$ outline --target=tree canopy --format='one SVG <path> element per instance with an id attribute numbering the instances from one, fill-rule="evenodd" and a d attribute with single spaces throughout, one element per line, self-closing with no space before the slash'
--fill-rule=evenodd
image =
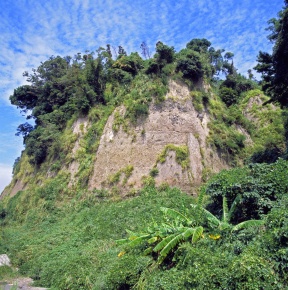
<path id="1" fill-rule="evenodd" d="M 235 77 L 236 70 L 233 65 L 233 53 L 229 52 L 224 53 L 224 49 L 215 50 L 207 39 L 193 39 L 187 43 L 186 47 L 177 53 L 173 47 L 158 41 L 155 48 L 155 53 L 151 58 L 148 45 L 144 42 L 140 46 L 144 60 L 136 51 L 128 54 L 122 46 L 118 46 L 118 50 L 112 46 L 114 57 L 109 43 L 106 48 L 101 47 L 94 52 L 85 51 L 85 54 L 78 53 L 71 57 L 52 56 L 37 68 L 32 69 L 32 73 L 26 72 L 22 73 L 29 83 L 15 89 L 10 98 L 11 103 L 27 114 L 27 119 L 34 119 L 35 127 L 28 123 L 21 124 L 17 130 L 17 135 L 23 135 L 27 153 L 32 164 L 39 165 L 44 161 L 56 137 L 65 127 L 68 120 L 75 114 L 87 114 L 92 107 L 100 105 L 115 105 L 123 101 L 123 95 L 132 94 L 132 98 L 127 109 L 127 113 L 134 121 L 139 114 L 148 114 L 148 105 L 153 95 L 159 102 L 164 91 L 163 86 L 167 85 L 167 78 L 174 76 L 185 79 L 192 87 L 194 83 L 208 81 L 223 71 L 227 75 L 227 79 L 222 85 L 227 87 L 222 90 L 223 100 L 228 106 L 237 102 L 240 93 L 243 89 L 243 80 L 239 76 Z M 148 91 L 141 89 L 143 96 L 135 91 L 133 82 L 138 76 L 143 79 L 148 79 L 157 84 L 157 88 L 152 85 Z"/>
<path id="2" fill-rule="evenodd" d="M 280 11 L 278 15 L 278 19 L 273 18 L 268 22 L 270 26 L 267 28 L 272 32 L 268 37 L 271 42 L 274 43 L 272 54 L 265 52 L 260 51 L 258 57 L 258 63 L 255 68 L 258 72 L 262 74 L 262 85 L 265 92 L 271 97 L 270 102 L 278 102 L 284 107 L 288 106 L 288 36 L 288 3 L 286 0 L 284 9 Z"/>

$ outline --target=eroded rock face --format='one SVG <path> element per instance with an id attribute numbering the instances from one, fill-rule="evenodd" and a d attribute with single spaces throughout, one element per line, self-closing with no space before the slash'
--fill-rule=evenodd
<path id="1" fill-rule="evenodd" d="M 73 133 L 77 135 L 77 139 L 71 153 L 72 154 L 72 158 L 74 158 L 77 152 L 77 151 L 80 147 L 80 143 L 81 139 L 85 133 L 86 133 L 89 126 L 88 118 L 86 117 L 84 118 L 80 118 L 75 122 L 74 123 L 72 127 Z M 75 176 L 78 171 L 80 165 L 78 161 L 74 160 L 69 164 L 68 168 L 68 172 L 69 171 L 71 175 L 70 179 L 69 186 L 72 186 L 76 181 Z"/>
<path id="2" fill-rule="evenodd" d="M 93 175 L 89 182 L 89 189 L 108 187 L 112 176 L 124 169 L 129 165 L 134 167 L 131 175 L 124 187 L 129 187 L 138 188 L 142 186 L 143 176 L 149 176 L 149 173 L 153 167 L 157 167 L 159 174 L 155 177 L 156 185 L 166 182 L 172 186 L 177 186 L 187 191 L 201 183 L 204 171 L 216 172 L 229 166 L 224 161 L 220 159 L 217 154 L 210 149 L 206 144 L 206 138 L 209 133 L 207 126 L 209 121 L 209 117 L 206 112 L 199 113 L 194 108 L 188 88 L 173 81 L 169 84 L 170 91 L 166 96 L 166 100 L 161 105 L 151 104 L 148 117 L 144 120 L 140 120 L 136 126 L 131 126 L 127 134 L 121 129 L 117 132 L 113 131 L 114 113 L 109 118 L 106 125 L 96 154 L 96 158 Z M 172 150 L 168 151 L 165 163 L 156 162 L 159 156 L 168 144 L 172 144 L 176 146 L 187 146 L 189 154 L 189 165 L 185 170 L 176 160 L 176 153 Z M 121 115 L 125 115 L 125 107 L 116 109 Z M 117 186 L 121 186 L 121 179 Z"/>

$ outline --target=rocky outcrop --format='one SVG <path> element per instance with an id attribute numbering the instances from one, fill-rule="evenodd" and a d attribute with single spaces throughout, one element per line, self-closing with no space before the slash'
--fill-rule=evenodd
<path id="1" fill-rule="evenodd" d="M 160 104 L 151 104 L 147 118 L 138 121 L 137 125 L 129 127 L 128 133 L 124 132 L 123 128 L 116 132 L 113 129 L 113 125 L 116 111 L 124 117 L 125 111 L 124 107 L 119 108 L 110 116 L 104 129 L 96 155 L 93 175 L 89 182 L 89 189 L 108 187 L 116 174 L 122 172 L 128 166 L 133 167 L 132 175 L 125 179 L 125 185 L 121 178 L 114 185 L 127 187 L 140 188 L 144 177 L 149 175 L 153 168 L 157 168 L 158 173 L 155 178 L 156 184 L 167 183 L 172 186 L 177 186 L 187 191 L 191 191 L 192 187 L 200 185 L 204 175 L 208 172 L 215 172 L 228 167 L 227 163 L 218 156 L 217 152 L 213 151 L 206 143 L 206 139 L 209 133 L 207 126 L 209 120 L 209 116 L 205 111 L 200 114 L 195 109 L 187 86 L 171 81 L 169 84 L 169 91 L 164 102 Z M 180 147 L 186 146 L 188 149 L 188 165 L 184 168 L 176 159 L 176 152 L 172 149 L 167 151 L 164 162 L 158 160 L 161 154 L 169 144 Z"/>
<path id="2" fill-rule="evenodd" d="M 70 174 L 70 179 L 69 186 L 71 186 L 76 182 L 75 175 L 77 174 L 79 167 L 79 163 L 75 158 L 77 151 L 81 148 L 80 143 L 83 136 L 86 133 L 89 126 L 88 117 L 82 117 L 84 118 L 79 118 L 72 126 L 72 128 L 73 134 L 77 135 L 77 139 L 73 148 L 71 154 L 73 161 L 69 164 L 68 168 L 67 168 L 71 175 Z"/>
<path id="3" fill-rule="evenodd" d="M 10 260 L 8 256 L 6 255 L 8 254 L 1 254 L 0 257 L 0 266 L 11 266 Z"/>

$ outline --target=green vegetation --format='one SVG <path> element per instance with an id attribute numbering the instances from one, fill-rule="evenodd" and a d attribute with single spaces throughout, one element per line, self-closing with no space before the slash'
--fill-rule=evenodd
<path id="1" fill-rule="evenodd" d="M 117 201 L 110 200 L 104 192 L 99 192 L 95 195 L 87 194 L 83 191 L 74 192 L 67 189 L 67 182 L 64 177 L 58 177 L 53 182 L 49 182 L 46 186 L 32 190 L 19 192 L 14 198 L 4 201 L 7 212 L 6 216 L 1 218 L 2 237 L 0 247 L 2 252 L 6 252 L 12 259 L 12 263 L 19 268 L 19 274 L 28 275 L 34 279 L 37 284 L 56 289 L 115 289 L 127 283 L 134 283 L 138 280 L 139 272 L 150 262 L 150 258 L 126 255 L 121 258 L 116 256 L 121 252 L 121 248 L 116 245 L 114 240 L 125 236 L 125 229 L 130 228 L 137 231 L 141 228 L 153 217 L 155 221 L 161 221 L 161 213 L 157 211 L 160 206 L 173 207 L 178 210 L 182 210 L 192 201 L 190 197 L 176 189 L 167 189 L 161 192 L 149 187 L 143 190 L 133 198 Z"/>
<path id="2" fill-rule="evenodd" d="M 263 74 L 262 86 L 271 99 L 262 93 L 250 70 L 248 79 L 238 73 L 233 64 L 233 53 L 214 49 L 207 39 L 193 39 L 179 52 L 159 41 L 156 45 L 156 53 L 152 58 L 144 41 L 141 45 L 144 61 L 136 51 L 128 55 L 122 46 L 113 58 L 110 46 L 84 55 L 78 54 L 73 57 L 51 57 L 30 73 L 24 73 L 29 84 L 16 88 L 10 98 L 11 102 L 35 120 L 35 127 L 27 122 L 18 127 L 17 134 L 22 135 L 26 148 L 21 157 L 15 161 L 13 185 L 18 181 L 29 185 L 29 189 L 20 191 L 12 197 L 6 196 L 0 202 L 0 251 L 9 255 L 18 272 L 1 266 L 0 279 L 5 280 L 21 275 L 32 277 L 37 285 L 57 289 L 140 289 L 288 289 L 288 213 L 288 162 L 278 157 L 285 157 L 288 123 L 287 113 L 270 102 L 279 102 L 282 107 L 287 107 L 287 15 L 287 1 L 278 19 L 270 20 L 272 33 L 269 38 L 275 43 L 272 55 L 260 52 L 256 69 Z M 201 121 L 201 114 L 206 112 L 210 119 L 208 144 L 231 165 L 246 165 L 213 175 L 203 159 L 203 184 L 198 190 L 198 198 L 192 197 L 165 183 L 156 188 L 155 177 L 160 173 L 156 164 L 165 162 L 170 150 L 174 152 L 176 161 L 185 170 L 189 170 L 189 152 L 187 146 L 166 145 L 147 176 L 142 177 L 142 190 L 125 187 L 133 172 L 133 166 L 129 165 L 111 174 L 104 185 L 111 189 L 87 189 L 100 139 L 109 116 L 114 112 L 113 130 L 115 134 L 121 129 L 135 139 L 134 126 L 141 124 L 149 114 L 149 106 L 161 107 L 171 79 L 185 82 L 190 90 L 191 99 Z M 74 186 L 68 186 L 72 176 L 64 170 L 74 161 L 79 165 Z M 78 118 L 83 117 L 77 133 L 72 132 Z M 201 157 L 205 155 L 201 148 Z"/>
<path id="3" fill-rule="evenodd" d="M 161 162 L 159 163 L 164 163 L 168 154 L 169 151 L 174 151 L 176 155 L 175 158 L 177 163 L 182 166 L 183 169 L 187 169 L 189 165 L 189 156 L 188 147 L 184 145 L 182 146 L 177 146 L 173 144 L 169 144 L 164 147 L 164 148 L 157 159 L 156 163 Z"/>
<path id="4" fill-rule="evenodd" d="M 67 188 L 67 176 L 59 175 L 41 187 L 19 192 L 16 196 L 1 201 L 1 234 L 0 249 L 11 257 L 13 265 L 19 268 L 17 275 L 27 275 L 33 278 L 37 284 L 55 289 L 121 289 L 125 288 L 146 289 L 173 289 L 195 289 L 287 289 L 287 283 L 287 205 L 288 186 L 287 181 L 288 168 L 287 161 L 281 160 L 273 164 L 257 164 L 222 172 L 212 177 L 202 189 L 197 200 L 176 189 L 163 186 L 158 190 L 153 186 L 146 186 L 133 197 L 115 200 L 108 192 L 97 191 L 93 194 L 80 190 L 74 191 Z M 8 276 L 14 274 L 4 272 Z M 119 239 L 128 245 L 122 244 Z"/>
<path id="5" fill-rule="evenodd" d="M 122 182 L 123 187 L 127 182 L 130 176 L 131 176 L 134 169 L 132 165 L 129 165 L 122 169 L 121 169 L 114 174 L 110 175 L 108 179 L 108 183 L 111 185 L 114 185 L 119 183 L 122 177 L 123 174 L 124 176 Z"/>

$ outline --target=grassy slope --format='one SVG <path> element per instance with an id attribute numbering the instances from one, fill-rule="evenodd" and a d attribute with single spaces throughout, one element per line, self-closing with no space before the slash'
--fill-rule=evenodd
<path id="1" fill-rule="evenodd" d="M 35 210 L 32 216 L 29 212 L 19 217 L 15 208 L 15 213 L 2 231 L 1 252 L 7 253 L 12 259 L 13 264 L 20 268 L 21 275 L 29 275 L 39 284 L 49 287 L 53 286 L 57 289 L 114 289 L 115 285 L 113 281 L 117 280 L 120 284 L 119 271 L 119 259 L 116 255 L 122 250 L 115 244 L 114 240 L 127 236 L 125 229 L 138 230 L 142 228 L 153 219 L 156 221 L 160 219 L 162 215 L 159 211 L 159 206 L 165 206 L 183 210 L 193 199 L 176 189 L 160 192 L 151 188 L 146 188 L 137 197 L 116 202 L 111 200 L 90 197 L 84 198 L 80 196 L 72 198 L 68 204 L 62 202 L 63 206 L 57 206 L 59 200 L 47 200 L 40 198 L 37 203 L 46 205 L 41 209 Z M 151 259 L 140 257 L 135 258 L 132 254 L 121 267 L 123 271 L 123 279 L 130 275 L 135 276 L 138 272 L 135 267 L 143 268 Z M 24 193 L 20 192 L 14 199 L 14 206 L 18 203 Z M 2 222 L 9 219 L 9 214 Z M 60 185 L 54 183 L 54 188 Z M 30 192 L 31 196 L 36 192 Z M 122 260 L 126 259 L 125 254 Z"/>

